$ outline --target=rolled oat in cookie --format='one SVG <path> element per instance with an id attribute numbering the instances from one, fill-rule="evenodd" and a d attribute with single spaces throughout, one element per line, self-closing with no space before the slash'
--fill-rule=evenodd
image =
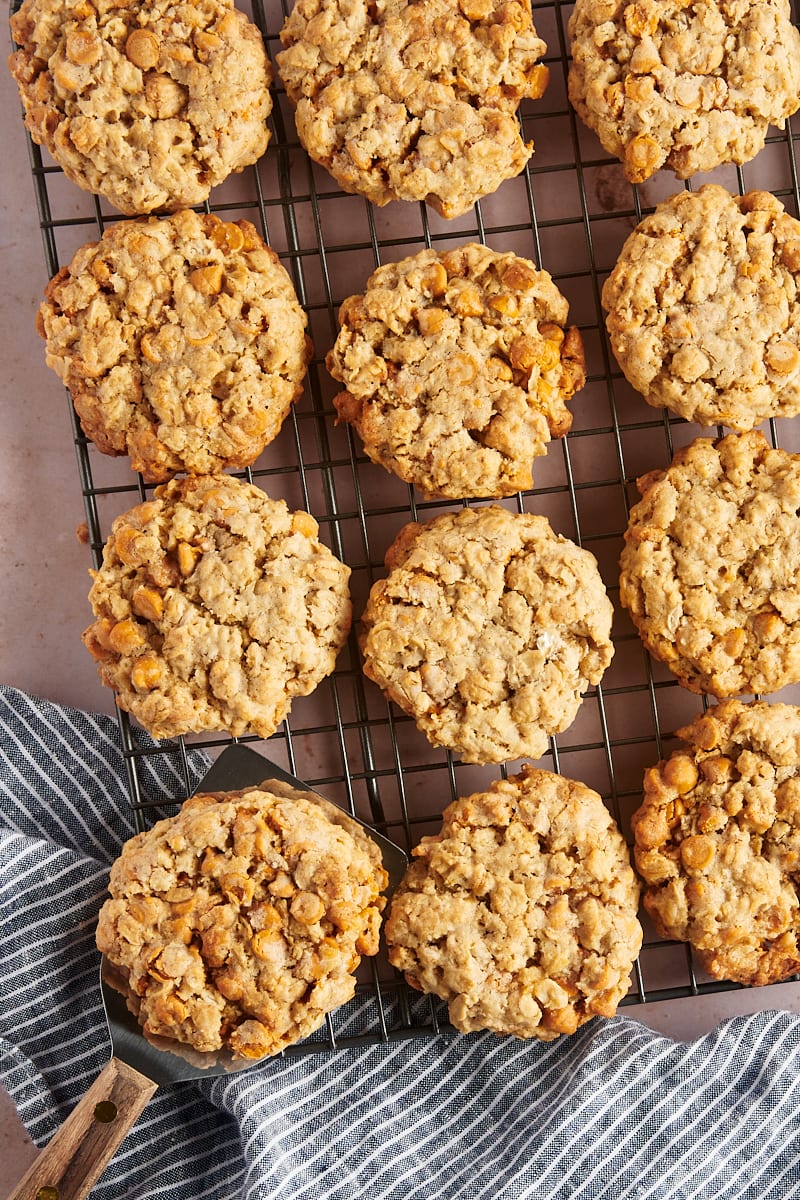
<path id="1" fill-rule="evenodd" d="M 660 936 L 690 942 L 705 970 L 718 978 L 756 986 L 777 982 L 800 970 L 800 709 L 791 705 L 729 700 L 699 715 L 677 734 L 685 744 L 645 774 L 643 803 L 632 819 L 636 867 L 645 884 L 643 902 Z"/>
<path id="2" fill-rule="evenodd" d="M 447 219 L 463 214 L 473 203 L 522 171 L 534 148 L 522 140 L 516 109 L 524 98 L 541 98 L 548 82 L 548 68 L 539 62 L 547 49 L 533 26 L 530 0 L 428 0 L 424 3 L 400 0 L 297 0 L 280 33 L 285 49 L 277 55 L 278 71 L 296 108 L 297 134 L 310 157 L 324 166 L 346 191 L 358 193 L 380 206 L 392 200 L 425 201 Z"/>
<path id="3" fill-rule="evenodd" d="M 97 946 L 124 973 L 144 1032 L 178 1041 L 205 1052 L 227 1049 L 237 1058 L 256 1059 L 276 1053 L 319 1028 L 326 1014 L 353 998 L 355 987 L 354 973 L 362 955 L 376 954 L 387 879 L 378 848 L 358 824 L 302 795 L 274 795 L 267 784 L 237 792 L 198 794 L 184 803 L 179 814 L 128 840 L 110 872 L 110 898 L 100 910 Z"/>
<path id="4" fill-rule="evenodd" d="M 686 688 L 720 697 L 773 692 L 800 680 L 800 455 L 772 448 L 759 431 L 713 439 L 699 439 L 677 452 L 669 468 L 644 475 L 637 482 L 642 499 L 632 508 L 621 557 L 620 596 L 649 652 L 668 666 Z"/>
<path id="5" fill-rule="evenodd" d="M 487 763 L 543 755 L 550 735 L 565 729 L 574 719 L 587 688 L 599 682 L 614 653 L 611 641 L 612 608 L 593 555 L 553 531 L 545 517 L 512 513 L 495 505 L 441 514 L 424 525 L 408 524 L 385 555 L 389 576 L 373 585 L 362 619 L 360 640 L 365 673 L 417 723 L 432 745 L 448 747 L 468 762 Z"/>
<path id="6" fill-rule="evenodd" d="M 577 0 L 568 26 L 572 56 L 568 82 L 569 99 L 582 119 L 597 135 L 604 148 L 621 160 L 627 180 L 641 184 L 663 166 L 682 178 L 729 163 L 748 163 L 763 147 L 770 124 L 781 128 L 800 105 L 800 34 L 793 23 L 788 0 L 597 0 Z"/>
<path id="7" fill-rule="evenodd" d="M 573 418 L 565 405 L 585 381 L 583 345 L 578 329 L 566 326 L 569 306 L 548 274 L 526 258 L 473 243 L 443 253 L 427 249 L 372 273 L 362 294 L 346 299 L 339 312 L 340 332 L 326 360 L 330 373 L 347 388 L 333 400 L 340 418 L 358 430 L 368 457 L 427 494 L 453 498 L 505 496 L 532 487 L 532 459 L 544 454 L 551 438 L 566 435 Z"/>
<path id="8" fill-rule="evenodd" d="M 628 989 L 631 970 L 641 947 L 642 931 L 637 918 L 639 890 L 624 839 L 598 794 L 579 782 L 526 766 L 519 775 L 495 782 L 487 791 L 456 800 L 445 809 L 440 833 L 423 839 L 412 852 L 414 859 L 392 900 L 385 927 L 390 960 L 414 987 L 447 1001 L 451 1023 L 464 1032 L 486 1029 L 499 1033 L 550 1040 L 572 1032 L 594 1016 L 612 1017 Z"/>
<path id="9" fill-rule="evenodd" d="M 660 203 L 653 214 L 644 218 L 628 238 L 601 293 L 612 350 L 628 381 L 655 407 L 666 407 L 684 418 L 706 426 L 722 424 L 744 432 L 773 417 L 791 417 L 800 412 L 800 225 L 769 192 L 754 192 L 735 197 L 720 186 L 708 184 L 693 192 L 682 192 Z"/>
<path id="10" fill-rule="evenodd" d="M 306 511 L 291 512 L 283 501 L 270 499 L 262 490 L 228 475 L 178 478 L 158 488 L 153 499 L 140 504 L 115 520 L 89 595 L 95 619 L 84 634 L 84 642 L 97 663 L 102 682 L 115 690 L 117 702 L 157 739 L 193 732 L 223 730 L 237 737 L 251 731 L 267 738 L 285 717 L 295 697 L 308 695 L 332 670 L 350 628 L 349 570 L 319 541 L 317 523 Z"/>
<path id="11" fill-rule="evenodd" d="M 99 241 L 82 247 L 48 285 L 38 316 L 38 329 L 46 341 L 46 361 L 69 388 L 85 434 L 107 455 L 129 454 L 132 466 L 150 482 L 162 482 L 180 471 L 201 475 L 251 465 L 276 434 L 301 389 L 312 347 L 305 333 L 307 321 L 286 270 L 249 221 L 225 222 L 214 216 L 184 210 L 170 217 L 120 222 L 108 228 Z"/>
<path id="12" fill-rule="evenodd" d="M 229 0 L 127 0 L 25 0 L 11 20 L 12 35 L 19 48 L 8 60 L 24 105 L 26 125 L 34 141 L 47 149 L 74 184 L 109 200 L 121 212 L 131 215 L 195 206 L 207 200 L 211 188 L 261 157 L 268 143 L 272 72 L 259 31 Z"/>

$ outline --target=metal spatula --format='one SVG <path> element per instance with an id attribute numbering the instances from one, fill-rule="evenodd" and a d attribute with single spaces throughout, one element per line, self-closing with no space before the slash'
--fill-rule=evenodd
<path id="1" fill-rule="evenodd" d="M 259 1064 L 234 1059 L 226 1052 L 201 1053 L 171 1041 L 146 1037 L 124 1000 L 125 984 L 104 957 L 99 978 L 112 1046 L 113 1057 L 10 1195 L 8 1200 L 80 1200 L 88 1194 L 159 1085 L 208 1077 L 250 1068 Z M 284 795 L 298 793 L 311 796 L 325 808 L 332 820 L 345 824 L 357 820 L 256 752 L 238 744 L 225 749 L 197 788 L 201 792 L 227 791 L 260 785 Z M 407 860 L 404 851 L 363 822 L 359 822 L 380 847 L 389 882 L 386 893 L 391 894 L 404 872 Z"/>

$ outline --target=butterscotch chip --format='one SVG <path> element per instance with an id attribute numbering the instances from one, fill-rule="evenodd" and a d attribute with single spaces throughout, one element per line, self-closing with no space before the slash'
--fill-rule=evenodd
<path id="1" fill-rule="evenodd" d="M 770 418 L 795 416 L 800 410 L 800 263 L 793 248 L 800 246 L 800 222 L 787 214 L 779 200 L 764 191 L 735 197 L 718 185 L 704 185 L 697 193 L 683 192 L 662 202 L 629 236 L 602 292 L 612 350 L 628 381 L 655 407 L 666 407 L 686 419 L 704 425 L 723 424 L 744 432 Z"/>
<path id="2" fill-rule="evenodd" d="M 25 0 L 11 20 L 12 36 L 19 47 L 9 60 L 24 106 L 26 124 L 35 143 L 44 146 L 77 186 L 107 198 L 120 211 L 130 215 L 195 206 L 206 200 L 212 187 L 261 157 L 269 139 L 271 69 L 259 30 L 228 0 L 149 0 L 135 0 L 121 5 L 115 0 L 99 0 L 78 4 L 71 0 Z"/>
<path id="3" fill-rule="evenodd" d="M 626 177 L 633 183 L 642 183 L 663 165 L 682 179 L 725 163 L 747 163 L 762 149 L 770 124 L 781 129 L 800 104 L 800 34 L 793 24 L 788 0 L 741 4 L 726 0 L 577 0 L 569 25 L 572 56 L 568 82 L 569 98 L 581 118 L 597 135 L 604 148 L 621 160 Z"/>
<path id="4" fill-rule="evenodd" d="M 538 758 L 548 749 L 548 736 L 564 729 L 573 721 L 587 687 L 600 681 L 614 653 L 610 638 L 612 611 L 594 556 L 553 531 L 545 518 L 491 506 L 438 515 L 425 525 L 411 524 L 403 529 L 385 556 L 390 575 L 373 586 L 362 619 L 361 643 L 365 671 L 417 724 L 432 744 L 456 750 L 465 761 L 489 763 L 523 757 Z"/>
<path id="5" fill-rule="evenodd" d="M 268 738 L 287 714 L 294 697 L 308 695 L 333 669 L 350 627 L 349 570 L 317 539 L 316 524 L 307 517 L 299 528 L 286 504 L 229 475 L 179 478 L 158 488 L 154 497 L 116 518 L 89 595 L 95 618 L 83 640 L 97 662 L 101 680 L 115 690 L 117 702 L 157 739 L 206 730 L 224 730 L 237 737 L 251 731 Z"/>
<path id="6" fill-rule="evenodd" d="M 443 253 L 429 249 L 373 272 L 362 295 L 347 299 L 340 309 L 340 332 L 326 360 L 330 373 L 348 389 L 334 400 L 340 419 L 351 423 L 363 440 L 365 452 L 373 460 L 429 495 L 501 497 L 532 486 L 531 459 L 544 454 L 551 438 L 566 435 L 573 419 L 566 405 L 585 380 L 582 339 L 577 328 L 566 328 L 568 305 L 547 272 L 513 253 L 499 253 L 477 243 Z"/>
<path id="7" fill-rule="evenodd" d="M 777 982 L 800 970 L 800 709 L 790 705 L 728 700 L 710 709 L 677 733 L 685 745 L 645 774 L 643 803 L 632 818 L 636 866 L 645 884 L 643 902 L 660 936 L 690 942 L 705 970 L 718 978 L 759 985 Z M 674 763 L 690 764 L 695 780 L 690 789 L 679 791 L 669 768 Z"/>
<path id="8" fill-rule="evenodd" d="M 271 783 L 237 792 L 199 794 L 185 802 L 179 814 L 128 840 L 110 872 L 110 898 L 101 909 L 97 932 L 97 947 L 124 973 L 145 1033 L 173 1039 L 202 1051 L 230 1050 L 237 1058 L 257 1059 L 277 1052 L 319 1028 L 328 1012 L 353 998 L 354 973 L 362 955 L 376 954 L 387 877 L 376 845 L 358 825 L 330 805 L 314 801 L 306 794 L 283 795 Z"/>
<path id="9" fill-rule="evenodd" d="M 516 114 L 523 97 L 540 98 L 547 84 L 548 69 L 539 62 L 547 48 L 534 29 L 530 0 L 488 0 L 478 5 L 429 0 L 424 5 L 402 0 L 375 5 L 366 0 L 298 0 L 280 32 L 285 49 L 277 55 L 278 71 L 295 106 L 298 137 L 310 156 L 325 167 L 346 191 L 360 193 L 379 206 L 396 199 L 427 202 L 447 219 L 458 215 L 523 169 L 534 148 L 523 142 Z"/>
<path id="10" fill-rule="evenodd" d="M 772 692 L 800 680 L 800 593 L 797 586 L 800 563 L 800 456 L 770 447 L 762 433 L 755 431 L 714 440 L 700 438 L 677 453 L 668 469 L 649 473 L 637 481 L 642 499 L 632 508 L 621 558 L 620 596 L 649 652 L 668 666 L 686 688 L 720 697 Z"/>
<path id="11" fill-rule="evenodd" d="M 385 928 L 390 960 L 413 986 L 447 1001 L 451 1023 L 464 1032 L 484 1029 L 547 1040 L 573 1032 L 595 1015 L 612 1017 L 629 986 L 630 973 L 643 939 L 637 915 L 639 890 L 624 840 L 598 794 L 584 785 L 546 771 L 525 767 L 521 774 L 493 784 L 489 790 L 456 800 L 445 809 L 440 833 L 422 840 L 392 901 Z"/>
<path id="12" fill-rule="evenodd" d="M 162 482 L 180 470 L 200 475 L 250 465 L 275 436 L 302 386 L 310 351 L 305 318 L 288 273 L 249 221 L 224 222 L 215 216 L 184 210 L 170 217 L 120 222 L 107 230 L 99 241 L 82 247 L 48 285 L 37 324 L 46 342 L 46 360 L 69 388 L 85 434 L 106 454 L 130 454 L 131 466 L 151 482 Z"/>

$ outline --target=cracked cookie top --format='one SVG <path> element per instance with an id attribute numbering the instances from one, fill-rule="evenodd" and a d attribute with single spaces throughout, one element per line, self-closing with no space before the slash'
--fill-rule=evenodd
<path id="1" fill-rule="evenodd" d="M 195 206 L 206 200 L 212 187 L 259 158 L 267 146 L 272 72 L 259 31 L 229 0 L 135 0 L 121 5 L 115 0 L 25 0 L 11 20 L 12 36 L 19 47 L 9 61 L 24 104 L 26 124 L 34 141 L 46 148 L 74 184 L 106 198 L 120 211 L 130 215 Z"/>
<path id="2" fill-rule="evenodd" d="M 791 417 L 800 412 L 800 225 L 769 192 L 751 192 L 740 198 L 710 183 L 693 193 L 683 192 L 660 203 L 626 240 L 618 260 L 604 286 L 602 296 L 612 350 L 627 379 L 652 406 L 661 406 L 702 425 L 723 424 L 744 432 L 773 417 Z"/>
<path id="3" fill-rule="evenodd" d="M 610 638 L 612 611 L 594 556 L 553 531 L 545 517 L 513 513 L 494 505 L 438 515 L 425 525 L 409 524 L 401 531 L 385 556 L 390 575 L 373 586 L 362 620 L 361 641 L 365 673 L 414 720 L 433 745 L 447 746 L 468 762 L 498 762 L 523 757 L 538 758 L 548 749 L 548 737 L 572 723 L 588 685 L 599 682 L 614 653 Z"/>
<path id="4" fill-rule="evenodd" d="M 451 1023 L 464 1032 L 483 1029 L 546 1040 L 571 1033 L 595 1015 L 612 1017 L 629 986 L 631 970 L 643 940 L 637 914 L 639 890 L 623 838 L 598 794 L 584 785 L 543 770 L 527 767 L 517 776 L 495 782 L 489 790 L 456 800 L 445 809 L 440 833 L 423 839 L 412 852 L 414 859 L 392 901 L 385 928 L 390 960 L 414 987 L 447 1001 Z"/>
<path id="5" fill-rule="evenodd" d="M 565 329 L 569 306 L 547 273 L 516 254 L 497 252 L 475 243 L 442 253 L 430 249 L 376 270 L 367 282 L 364 294 L 350 297 L 341 307 L 338 339 L 326 359 L 329 372 L 347 388 L 333 400 L 340 417 L 358 430 L 368 457 L 426 494 L 453 498 L 505 496 L 532 487 L 531 459 L 544 454 L 551 437 L 562 437 L 573 421 L 566 405 L 585 380 L 582 337 L 576 328 Z"/>
<path id="6" fill-rule="evenodd" d="M 115 690 L 117 702 L 157 739 L 206 730 L 224 730 L 237 737 L 249 731 L 268 738 L 286 715 L 294 697 L 307 695 L 332 671 L 350 627 L 349 570 L 319 540 L 317 523 L 306 511 L 291 512 L 283 501 L 272 500 L 256 487 L 227 475 L 178 478 L 158 488 L 153 499 L 138 505 L 115 520 L 89 595 L 95 619 L 83 639 L 97 663 L 102 681 Z"/>
<path id="7" fill-rule="evenodd" d="M 677 453 L 667 470 L 650 472 L 637 481 L 642 499 L 632 508 L 621 558 L 620 596 L 649 652 L 668 666 L 686 688 L 720 697 L 775 691 L 800 679 L 800 593 L 797 586 L 800 556 L 800 456 L 772 448 L 759 431 L 713 439 L 698 439 Z"/>
<path id="8" fill-rule="evenodd" d="M 223 222 L 218 217 L 185 210 L 164 219 L 120 222 L 108 228 L 99 241 L 82 247 L 48 285 L 38 318 L 38 329 L 46 341 L 46 359 L 70 390 L 84 432 L 105 454 L 130 454 L 131 466 L 151 482 L 162 482 L 181 470 L 199 475 L 250 465 L 275 436 L 301 388 L 310 352 L 305 316 L 286 270 L 249 221 Z"/>
<path id="9" fill-rule="evenodd" d="M 237 792 L 199 794 L 185 801 L 179 813 L 129 840 L 111 869 L 110 896 L 99 913 L 97 947 L 123 972 L 139 1021 L 147 1034 L 176 1040 L 205 1053 L 227 1048 L 236 1058 L 255 1059 L 276 1053 L 318 1028 L 328 1013 L 353 997 L 359 957 L 376 954 L 387 879 L 377 846 L 357 824 L 333 806 L 300 794 L 281 795 L 270 780 L 260 787 Z"/>
<path id="10" fill-rule="evenodd" d="M 643 803 L 632 819 L 636 867 L 645 883 L 643 902 L 660 936 L 691 942 L 704 968 L 716 977 L 754 986 L 777 982 L 800 970 L 800 709 L 790 705 L 730 700 L 710 709 L 677 733 L 685 745 L 645 774 Z"/>
<path id="11" fill-rule="evenodd" d="M 764 0 L 758 3 L 726 0 L 577 0 L 569 25 L 572 57 L 568 82 L 569 98 L 581 118 L 596 133 L 605 150 L 621 159 L 627 179 L 640 184 L 661 167 L 671 168 L 680 179 L 728 163 L 746 163 L 762 149 L 770 124 L 781 129 L 800 104 L 800 34 L 792 22 L 788 0 Z"/>
<path id="12" fill-rule="evenodd" d="M 516 112 L 523 97 L 540 98 L 548 81 L 548 69 L 539 62 L 547 47 L 534 30 L 530 0 L 426 0 L 425 4 L 407 0 L 298 0 L 280 32 L 285 49 L 276 56 L 278 71 L 295 106 L 298 137 L 310 156 L 325 167 L 346 191 L 360 193 L 379 206 L 395 199 L 426 202 L 448 219 L 463 213 L 476 201 L 522 170 L 534 147 L 523 142 Z"/>

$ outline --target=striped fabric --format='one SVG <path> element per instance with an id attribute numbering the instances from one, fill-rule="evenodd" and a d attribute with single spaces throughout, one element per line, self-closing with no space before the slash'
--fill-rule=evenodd
<path id="1" fill-rule="evenodd" d="M 106 1200 L 239 1200 L 573 1200 L 717 1197 L 734 1200 L 782 1200 L 800 1195 L 800 1019 L 776 1012 L 732 1020 L 696 1043 L 676 1044 L 625 1018 L 593 1022 L 575 1035 L 543 1046 L 489 1035 L 452 1036 L 275 1060 L 235 1076 L 163 1089 L 154 1098 L 92 1195 Z M 99 994 L 93 932 L 110 862 L 132 831 L 125 814 L 124 769 L 113 721 L 58 707 L 0 687 L 0 1019 L 0 1076 L 36 1142 L 45 1142 L 103 1065 L 109 1053 Z M 178 782 L 160 758 L 152 759 L 149 795 L 167 797 Z M 354 1003 L 345 1023 L 357 1030 L 360 1006 Z M 198 779 L 206 764 L 193 754 L 189 768 Z"/>

